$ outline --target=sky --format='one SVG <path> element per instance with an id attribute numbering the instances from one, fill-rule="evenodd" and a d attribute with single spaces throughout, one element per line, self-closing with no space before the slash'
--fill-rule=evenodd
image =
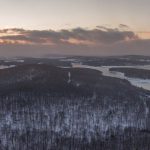
<path id="1" fill-rule="evenodd" d="M 150 55 L 150 21 L 149 17 L 150 11 L 149 7 L 150 5 L 150 0 L 23 0 L 0 0 L 0 55 L 4 55 L 8 56 L 15 55 L 27 55 L 31 56 L 35 51 L 39 55 L 43 55 L 52 53 L 61 54 L 86 55 L 109 55 L 132 54 L 137 54 Z"/>

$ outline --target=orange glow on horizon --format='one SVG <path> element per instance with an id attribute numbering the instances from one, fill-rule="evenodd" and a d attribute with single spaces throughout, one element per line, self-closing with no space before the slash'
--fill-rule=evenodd
<path id="1" fill-rule="evenodd" d="M 137 32 L 137 34 L 140 38 L 145 39 L 150 39 L 150 32 L 146 32 L 142 31 L 143 32 Z"/>
<path id="2" fill-rule="evenodd" d="M 71 44 L 80 45 L 80 44 L 83 45 L 95 45 L 95 42 L 90 41 L 86 40 L 81 40 L 73 38 L 71 38 L 67 40 L 62 39 L 61 41 L 63 42 L 67 42 Z"/>

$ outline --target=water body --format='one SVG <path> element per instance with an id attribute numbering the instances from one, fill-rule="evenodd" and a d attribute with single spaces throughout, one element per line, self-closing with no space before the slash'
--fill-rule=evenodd
<path id="1" fill-rule="evenodd" d="M 78 64 L 73 63 L 72 66 L 74 68 L 87 68 L 97 70 L 102 72 L 103 76 L 114 77 L 114 78 L 125 79 L 129 81 L 132 85 L 148 90 L 150 90 L 150 79 L 146 79 L 134 78 L 130 78 L 125 76 L 124 73 L 119 72 L 115 71 L 109 71 L 109 69 L 114 67 L 117 68 L 115 67 L 121 68 L 119 67 L 124 68 L 132 68 L 143 69 L 150 70 L 150 65 L 140 66 L 101 66 L 97 67 L 91 66 L 86 65 Z"/>

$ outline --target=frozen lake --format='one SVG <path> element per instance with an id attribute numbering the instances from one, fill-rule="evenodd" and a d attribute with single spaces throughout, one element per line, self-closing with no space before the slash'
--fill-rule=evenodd
<path id="1" fill-rule="evenodd" d="M 103 66 L 97 67 L 85 65 L 73 63 L 72 66 L 74 68 L 88 68 L 96 70 L 101 71 L 104 76 L 113 77 L 117 78 L 124 79 L 128 80 L 132 85 L 139 87 L 141 87 L 147 90 L 150 90 L 150 79 L 146 79 L 134 78 L 130 78 L 125 76 L 124 73 L 122 73 L 114 71 L 109 71 L 109 69 L 114 67 L 117 68 L 115 67 L 121 68 L 119 67 L 124 68 L 130 68 L 145 69 L 150 70 L 150 65 L 140 66 Z"/>

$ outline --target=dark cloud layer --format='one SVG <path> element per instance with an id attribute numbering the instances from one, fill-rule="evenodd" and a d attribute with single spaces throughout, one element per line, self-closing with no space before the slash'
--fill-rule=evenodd
<path id="1" fill-rule="evenodd" d="M 6 34 L 7 35 L 0 36 L 1 43 L 2 44 L 8 41 L 12 41 L 12 43 L 16 43 L 20 41 L 26 42 L 26 44 L 30 43 L 35 44 L 58 44 L 66 42 L 73 44 L 74 43 L 69 41 L 73 40 L 76 41 L 75 45 L 76 43 L 77 45 L 77 41 L 81 44 L 80 42 L 81 40 L 83 45 L 85 40 L 85 44 L 86 46 L 86 41 L 92 42 L 96 44 L 109 44 L 122 41 L 129 40 L 134 40 L 138 38 L 136 34 L 131 31 L 121 31 L 118 29 L 113 29 L 102 27 L 98 29 L 87 30 L 82 28 L 77 28 L 70 30 L 62 30 L 58 31 L 48 30 L 41 30 L 43 31 L 38 30 L 34 30 L 14 29 L 10 29 L 0 30 L 0 33 Z"/>
<path id="2" fill-rule="evenodd" d="M 149 54 L 150 40 L 140 39 L 134 32 L 130 31 L 128 26 L 120 23 L 119 28 L 109 28 L 102 26 L 98 26 L 94 29 L 89 29 L 77 28 L 70 30 L 62 30 L 58 31 L 50 30 L 29 30 L 13 28 L 14 29 L 0 29 L 0 55 L 30 55 L 34 54 L 43 55 L 49 53 L 63 54 L 88 55 L 104 55 L 137 54 Z"/>

